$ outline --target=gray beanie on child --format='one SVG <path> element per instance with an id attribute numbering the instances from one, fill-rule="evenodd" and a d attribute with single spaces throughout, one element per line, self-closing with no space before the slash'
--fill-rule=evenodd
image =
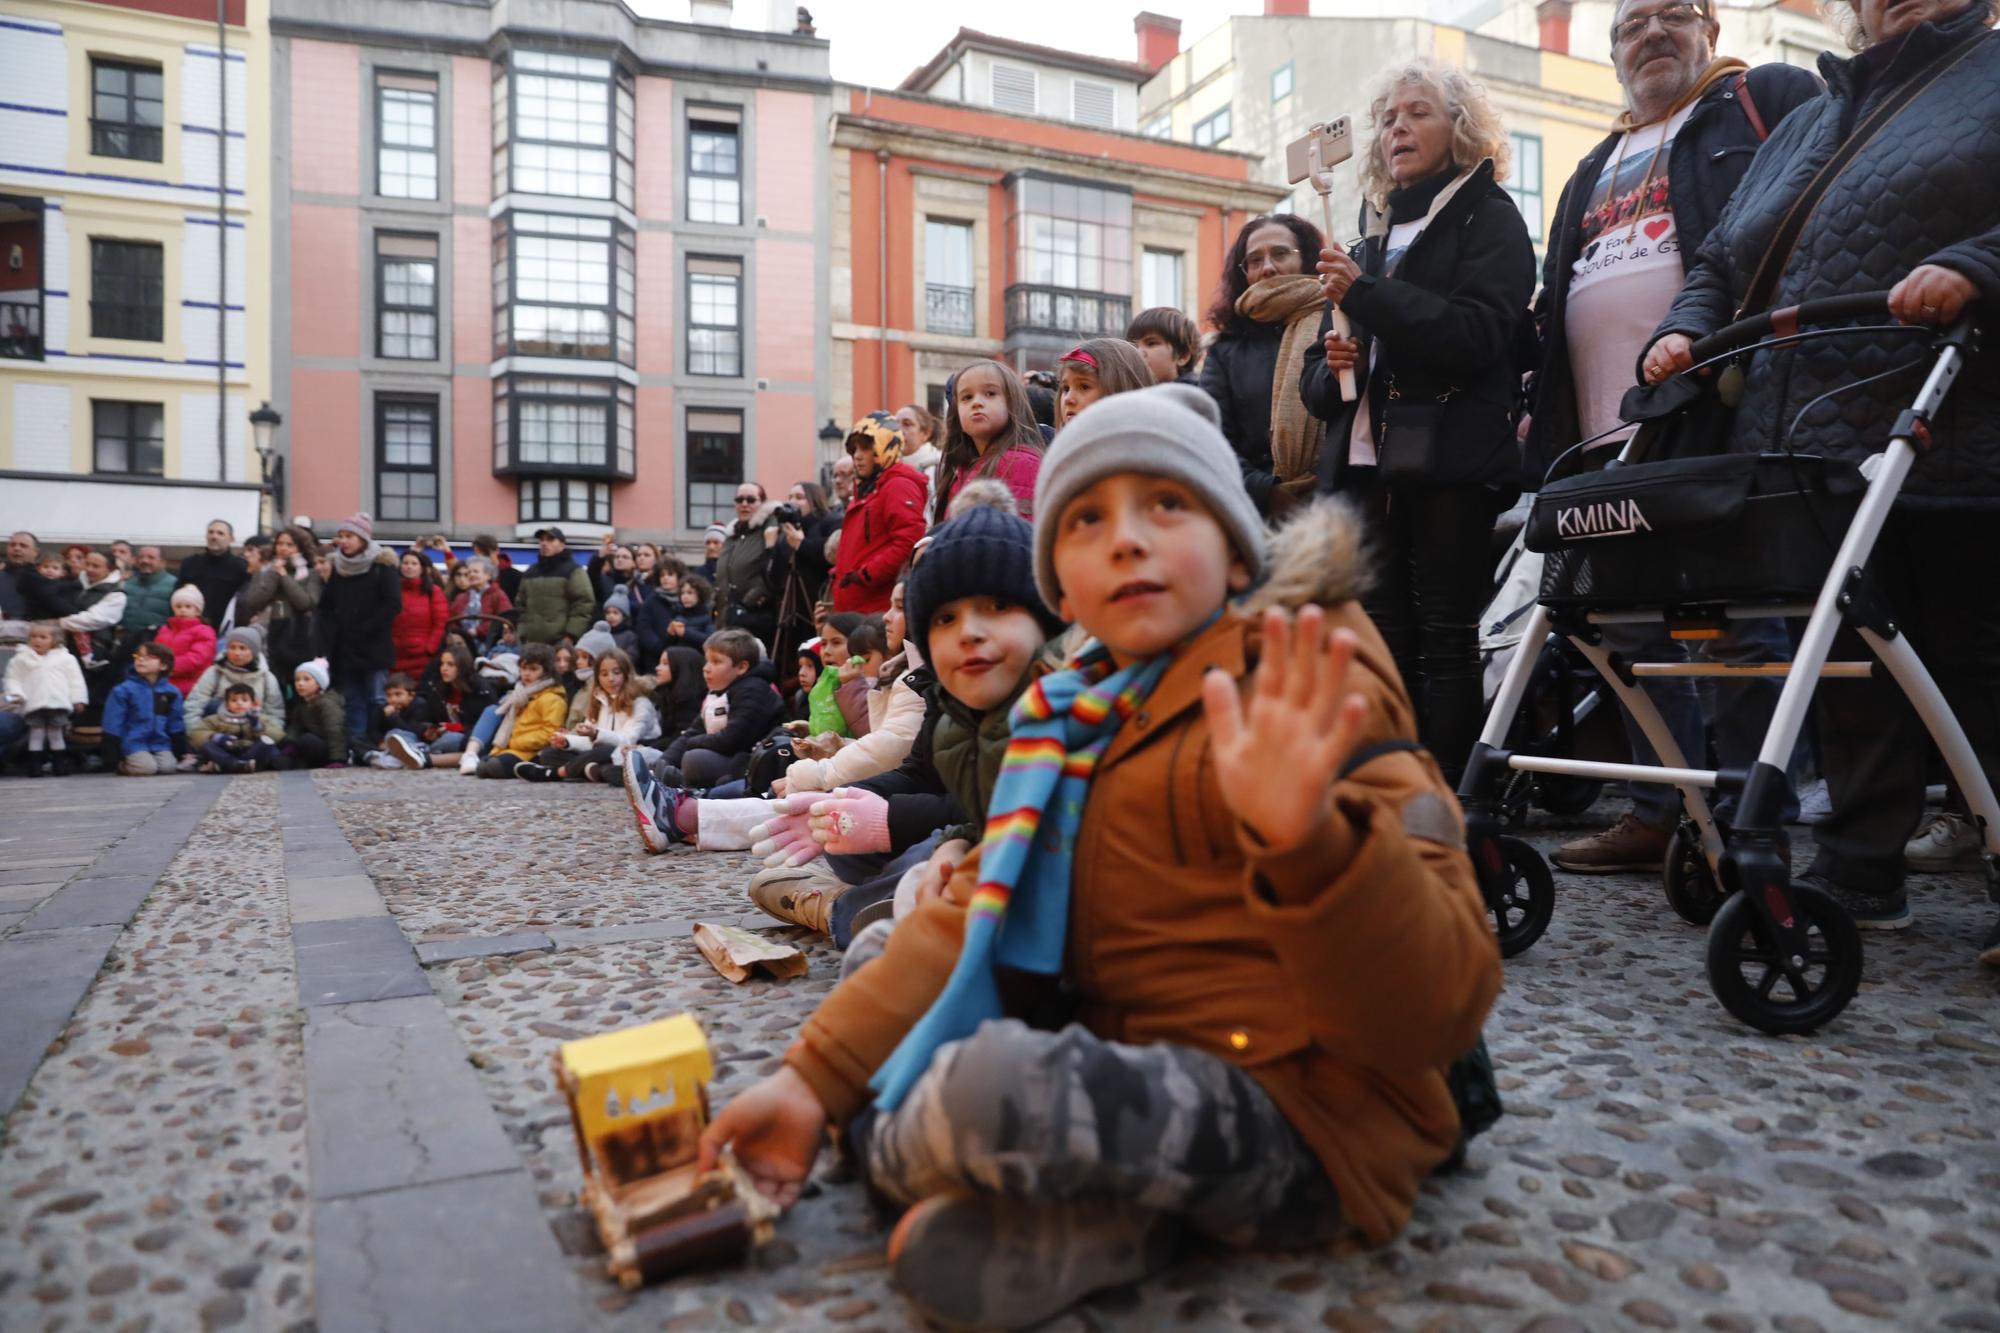
<path id="1" fill-rule="evenodd" d="M 598 621 L 582 636 L 576 641 L 576 648 L 590 655 L 593 661 L 616 649 L 617 645 L 606 622 Z"/>
<path id="2" fill-rule="evenodd" d="M 1254 579 L 1261 574 L 1267 553 L 1264 523 L 1245 488 L 1237 455 L 1221 432 L 1218 408 L 1209 394 L 1193 386 L 1169 383 L 1109 396 L 1094 403 L 1060 430 L 1041 462 L 1034 495 L 1034 553 L 1036 582 L 1047 605 L 1058 605 L 1061 593 L 1053 562 L 1056 523 L 1065 504 L 1106 476 L 1134 472 L 1167 477 L 1186 485 L 1204 500 Z"/>
<path id="3" fill-rule="evenodd" d="M 233 642 L 244 642 L 258 655 L 262 655 L 264 637 L 262 629 L 254 625 L 233 627 L 224 637 L 223 642 L 224 649 Z"/>

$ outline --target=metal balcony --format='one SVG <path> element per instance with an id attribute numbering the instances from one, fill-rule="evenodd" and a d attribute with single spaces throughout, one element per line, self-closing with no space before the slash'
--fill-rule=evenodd
<path id="1" fill-rule="evenodd" d="M 1006 333 L 1009 338 L 1022 334 L 1047 335 L 1076 341 L 1098 337 L 1122 337 L 1130 321 L 1130 300 L 1128 296 L 1017 283 L 1005 291 Z"/>
<path id="2" fill-rule="evenodd" d="M 976 330 L 973 288 L 935 284 L 926 284 L 926 330 L 932 333 L 965 336 L 972 336 Z"/>
<path id="3" fill-rule="evenodd" d="M 0 358 L 31 360 L 44 360 L 42 309 L 41 300 L 28 301 L 0 299 Z"/>

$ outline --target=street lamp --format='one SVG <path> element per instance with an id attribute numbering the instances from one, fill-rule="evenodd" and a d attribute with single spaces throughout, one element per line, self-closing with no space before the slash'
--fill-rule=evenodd
<path id="1" fill-rule="evenodd" d="M 845 436 L 834 419 L 830 417 L 817 434 L 822 447 L 819 463 L 819 479 L 821 486 L 831 493 L 833 464 L 838 459 L 838 447 Z"/>
<path id="2" fill-rule="evenodd" d="M 270 502 L 271 523 L 274 527 L 283 511 L 283 491 L 284 459 L 276 454 L 275 431 L 284 422 L 282 417 L 266 400 L 248 417 L 254 431 L 254 447 L 260 462 L 260 488 Z M 261 513 L 259 526 L 264 527 Z"/>

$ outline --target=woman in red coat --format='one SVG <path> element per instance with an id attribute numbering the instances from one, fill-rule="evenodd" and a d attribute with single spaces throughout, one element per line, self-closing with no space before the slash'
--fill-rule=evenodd
<path id="1" fill-rule="evenodd" d="M 391 634 L 394 652 L 395 670 L 419 679 L 440 650 L 447 621 L 447 602 L 431 562 L 417 551 L 405 551 L 400 561 L 402 608 L 393 621 Z"/>

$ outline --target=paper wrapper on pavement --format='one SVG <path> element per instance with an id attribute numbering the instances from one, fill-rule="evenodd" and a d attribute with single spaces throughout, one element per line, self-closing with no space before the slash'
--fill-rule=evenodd
<path id="1" fill-rule="evenodd" d="M 726 979 L 739 984 L 748 979 L 753 970 L 760 968 L 773 978 L 785 979 L 806 974 L 809 960 L 796 947 L 765 939 L 751 932 L 734 927 L 697 922 L 693 927 L 693 937 L 702 954 Z"/>

